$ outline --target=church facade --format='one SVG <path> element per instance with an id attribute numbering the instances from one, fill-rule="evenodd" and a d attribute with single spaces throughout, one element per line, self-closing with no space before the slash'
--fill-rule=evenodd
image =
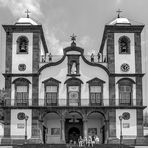
<path id="1" fill-rule="evenodd" d="M 0 125 L 1 131 L 1 143 L 20 143 L 25 140 L 34 143 L 68 143 L 71 141 L 77 141 L 79 136 L 86 137 L 95 135 L 99 137 L 101 143 L 114 143 L 118 142 L 127 143 L 131 143 L 140 137 L 143 137 L 143 110 L 145 107 L 143 104 L 142 83 L 143 73 L 142 74 L 141 45 L 141 32 L 144 26 L 140 24 L 136 24 L 130 21 L 126 18 L 117 18 L 105 26 L 101 45 L 97 55 L 92 55 L 89 57 L 84 55 L 84 49 L 76 45 L 76 38 L 74 35 L 71 37 L 72 41 L 71 45 L 63 49 L 63 55 L 60 57 L 50 54 L 47 47 L 42 26 L 33 21 L 30 17 L 25 18 L 21 18 L 13 25 L 3 25 L 6 35 L 6 61 L 4 77 L 5 77 L 5 88 L 7 95 L 1 106 L 3 110 L 3 121 Z"/>

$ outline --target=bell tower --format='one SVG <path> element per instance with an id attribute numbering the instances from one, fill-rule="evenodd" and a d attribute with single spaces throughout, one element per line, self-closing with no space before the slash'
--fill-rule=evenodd
<path id="1" fill-rule="evenodd" d="M 34 20 L 29 17 L 29 13 L 27 10 L 27 17 L 23 18 L 21 18 L 13 25 L 3 25 L 3 27 L 6 33 L 6 54 L 5 73 L 3 74 L 5 78 L 5 89 L 7 93 L 8 98 L 6 99 L 6 103 L 5 105 L 9 107 L 5 112 L 5 119 L 4 119 L 7 124 L 4 128 L 4 136 L 7 137 L 13 136 L 13 130 L 19 131 L 19 127 L 15 129 L 15 128 L 11 127 L 15 124 L 16 126 L 20 122 L 18 118 L 17 117 L 21 110 L 16 110 L 12 107 L 20 107 L 25 106 L 25 108 L 23 112 L 27 117 L 28 115 L 28 123 L 31 124 L 32 118 L 32 114 L 33 110 L 32 110 L 27 107 L 34 105 L 38 106 L 38 86 L 39 76 L 38 72 L 39 68 L 40 60 L 41 55 L 45 55 L 48 51 L 43 32 L 42 25 L 37 24 Z M 21 135 L 22 132 L 23 135 L 23 131 L 21 131 L 21 133 L 17 132 L 16 131 L 16 135 Z"/>
<path id="2" fill-rule="evenodd" d="M 110 123 L 111 126 L 115 128 L 109 128 L 110 138 L 115 137 L 120 138 L 120 132 L 117 127 L 120 125 L 119 116 L 123 117 L 124 114 L 130 114 L 131 118 L 125 120 L 125 122 L 123 118 L 123 128 L 125 123 L 124 122 L 128 123 L 128 127 L 123 130 L 123 138 L 125 134 L 133 138 L 143 136 L 143 113 L 144 105 L 143 107 L 142 82 L 142 78 L 144 74 L 142 73 L 141 40 L 141 33 L 144 27 L 144 25 L 120 16 L 121 11 L 117 11 L 118 15 L 116 19 L 112 20 L 109 24 L 105 25 L 104 33 L 100 50 L 101 54 L 107 53 L 107 66 L 110 74 L 109 79 L 109 102 L 110 106 L 114 106 L 114 110 L 109 113 L 109 118 L 112 116 Z M 130 109 L 125 109 L 126 107 L 130 107 Z"/>

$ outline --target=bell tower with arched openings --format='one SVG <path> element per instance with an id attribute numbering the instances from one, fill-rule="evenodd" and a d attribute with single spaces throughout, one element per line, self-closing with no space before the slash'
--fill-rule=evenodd
<path id="1" fill-rule="evenodd" d="M 117 11 L 119 12 L 118 17 L 105 26 L 102 42 L 100 49 L 100 53 L 107 53 L 108 69 L 110 73 L 109 80 L 109 98 L 110 106 L 119 106 L 109 113 L 109 117 L 111 117 L 109 122 L 110 126 L 109 132 L 110 138 L 116 137 L 120 139 L 123 138 L 125 141 L 129 139 L 135 139 L 139 137 L 143 136 L 143 113 L 144 105 L 143 107 L 142 83 L 142 79 L 144 74 L 142 73 L 141 40 L 141 33 L 144 27 L 144 25 L 120 16 L 121 11 Z M 120 123 L 119 116 L 122 117 L 123 134 L 121 138 L 120 131 Z M 124 113 L 130 114 L 129 118 L 124 120 Z"/>
<path id="2" fill-rule="evenodd" d="M 21 132 L 16 132 L 16 135 L 20 136 L 25 133 L 24 132 L 24 125 L 19 125 L 21 123 L 18 123 L 18 127 L 13 127 L 14 123 L 20 122 L 16 115 L 21 111 L 13 109 L 14 105 L 18 107 L 23 105 L 24 107 L 23 111 L 28 118 L 28 125 L 32 124 L 32 113 L 31 109 L 28 109 L 29 106 L 38 104 L 38 78 L 38 74 L 40 59 L 41 55 L 46 55 L 47 51 L 48 52 L 43 32 L 42 25 L 37 24 L 34 20 L 29 17 L 28 10 L 27 13 L 27 17 L 22 18 L 18 19 L 16 23 L 13 25 L 3 25 L 3 27 L 6 33 L 6 52 L 5 73 L 3 74 L 5 78 L 5 89 L 7 93 L 6 106 L 9 106 L 10 108 L 6 109 L 4 114 L 7 114 L 7 117 L 3 120 L 8 124 L 4 126 L 4 136 L 7 137 L 13 136 L 17 128 L 23 129 L 19 131 Z M 31 129 L 28 129 L 29 138 L 31 135 Z"/>

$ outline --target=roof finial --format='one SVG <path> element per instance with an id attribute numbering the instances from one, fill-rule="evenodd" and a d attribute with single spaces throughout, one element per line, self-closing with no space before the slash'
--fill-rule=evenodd
<path id="1" fill-rule="evenodd" d="M 27 14 L 27 18 L 29 18 L 29 13 L 31 13 L 28 9 L 24 12 Z"/>
<path id="2" fill-rule="evenodd" d="M 120 13 L 123 12 L 119 9 L 116 11 L 118 14 L 117 18 L 120 18 Z"/>
<path id="3" fill-rule="evenodd" d="M 75 40 L 76 42 L 76 37 L 78 36 L 74 35 L 74 32 L 72 36 L 70 36 L 72 41 L 71 45 L 75 45 L 74 46 L 76 45 Z"/>

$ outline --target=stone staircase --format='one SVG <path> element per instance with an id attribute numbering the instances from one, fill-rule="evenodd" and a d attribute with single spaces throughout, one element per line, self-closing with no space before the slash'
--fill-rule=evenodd
<path id="1" fill-rule="evenodd" d="M 86 146 L 80 147 L 77 145 L 62 144 L 25 144 L 23 145 L 17 145 L 12 147 L 15 148 L 92 148 L 91 146 L 89 147 L 84 147 Z M 134 148 L 134 146 L 123 145 L 115 144 L 96 144 L 92 147 L 95 148 Z"/>

